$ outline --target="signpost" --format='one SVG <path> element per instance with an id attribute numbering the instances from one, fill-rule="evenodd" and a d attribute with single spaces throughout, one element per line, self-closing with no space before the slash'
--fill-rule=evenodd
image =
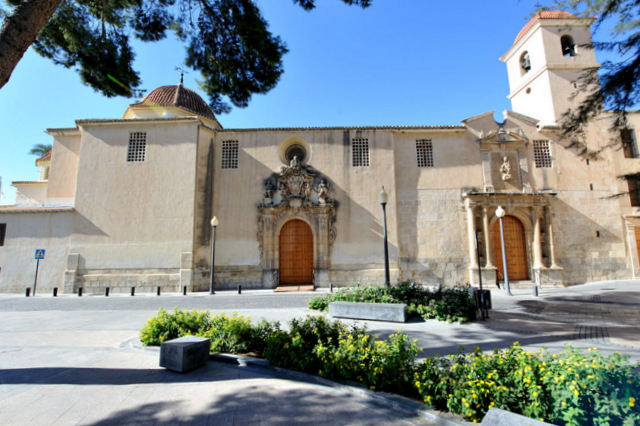
<path id="1" fill-rule="evenodd" d="M 39 263 L 40 260 L 45 258 L 45 249 L 36 249 L 35 254 L 35 258 L 37 262 L 36 264 L 36 268 L 34 282 L 33 291 L 33 295 L 35 298 L 36 293 L 37 279 L 38 275 Z"/>

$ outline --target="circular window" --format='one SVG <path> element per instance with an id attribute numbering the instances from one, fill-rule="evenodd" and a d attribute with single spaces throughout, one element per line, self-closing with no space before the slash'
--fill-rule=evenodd
<path id="1" fill-rule="evenodd" d="M 300 163 L 304 163 L 306 156 L 306 152 L 305 148 L 301 145 L 297 144 L 293 144 L 288 147 L 285 152 L 285 157 L 289 163 L 292 161 L 295 156 Z"/>
<path id="2" fill-rule="evenodd" d="M 298 162 L 302 165 L 306 164 L 311 160 L 312 152 L 310 144 L 302 138 L 297 136 L 292 136 L 282 141 L 278 148 L 278 155 L 282 163 L 289 166 L 294 157 L 296 157 Z"/>

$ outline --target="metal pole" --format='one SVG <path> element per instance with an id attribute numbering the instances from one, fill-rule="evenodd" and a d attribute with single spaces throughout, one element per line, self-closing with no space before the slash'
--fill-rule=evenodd
<path id="1" fill-rule="evenodd" d="M 388 248 L 387 230 L 386 211 L 386 203 L 382 203 L 383 215 L 383 224 L 384 246 L 385 270 L 385 284 L 388 288 L 390 285 L 389 259 Z"/>
<path id="2" fill-rule="evenodd" d="M 478 233 L 479 232 L 476 228 L 475 235 L 476 250 L 478 266 L 479 282 L 479 286 L 480 290 L 483 290 L 482 279 L 479 248 L 478 235 Z"/>
<path id="3" fill-rule="evenodd" d="M 39 262 L 40 259 L 37 259 L 36 269 L 35 274 L 33 290 L 33 295 L 35 298 L 36 293 L 37 279 L 38 276 Z"/>
<path id="4" fill-rule="evenodd" d="M 214 289 L 214 275 L 215 253 L 215 236 L 216 226 L 212 226 L 212 240 L 211 259 L 210 280 L 209 293 L 211 294 L 215 294 Z"/>
<path id="5" fill-rule="evenodd" d="M 505 291 L 507 295 L 512 295 L 510 291 L 508 274 L 506 254 L 505 248 L 505 244 L 502 217 L 499 217 L 500 230 L 501 238 L 501 247 L 502 251 L 503 265 L 505 284 Z"/>

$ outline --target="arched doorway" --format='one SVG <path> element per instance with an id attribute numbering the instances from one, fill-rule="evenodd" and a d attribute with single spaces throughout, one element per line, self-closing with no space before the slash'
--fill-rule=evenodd
<path id="1" fill-rule="evenodd" d="M 529 280 L 529 270 L 527 258 L 526 244 L 524 228 L 523 224 L 515 216 L 503 216 L 503 225 L 508 274 L 509 280 Z M 504 270 L 502 258 L 502 252 L 500 228 L 499 220 L 496 220 L 493 227 L 494 258 L 499 274 L 499 279 L 502 280 L 504 276 Z"/>
<path id="2" fill-rule="evenodd" d="M 294 219 L 285 223 L 281 230 L 279 238 L 279 269 L 278 276 L 280 285 L 290 285 L 313 284 L 313 267 L 314 263 L 313 254 L 313 235 L 311 229 L 307 223 L 299 219 Z"/>

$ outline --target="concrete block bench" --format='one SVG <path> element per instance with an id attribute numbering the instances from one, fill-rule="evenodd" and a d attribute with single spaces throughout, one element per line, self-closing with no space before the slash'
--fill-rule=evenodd
<path id="1" fill-rule="evenodd" d="M 525 426 L 540 426 L 551 425 L 551 424 L 543 422 L 520 415 L 493 407 L 491 407 L 483 419 L 481 425 L 490 426 L 510 426 L 514 425 Z"/>
<path id="2" fill-rule="evenodd" d="M 329 305 L 329 314 L 333 317 L 355 319 L 371 320 L 395 322 L 406 322 L 405 304 L 372 303 L 350 302 L 331 302 Z"/>
<path id="3" fill-rule="evenodd" d="M 205 364 L 209 359 L 210 340 L 206 338 L 191 336 L 187 336 L 161 343 L 160 354 L 160 366 L 170 370 L 182 373 L 193 369 Z"/>

